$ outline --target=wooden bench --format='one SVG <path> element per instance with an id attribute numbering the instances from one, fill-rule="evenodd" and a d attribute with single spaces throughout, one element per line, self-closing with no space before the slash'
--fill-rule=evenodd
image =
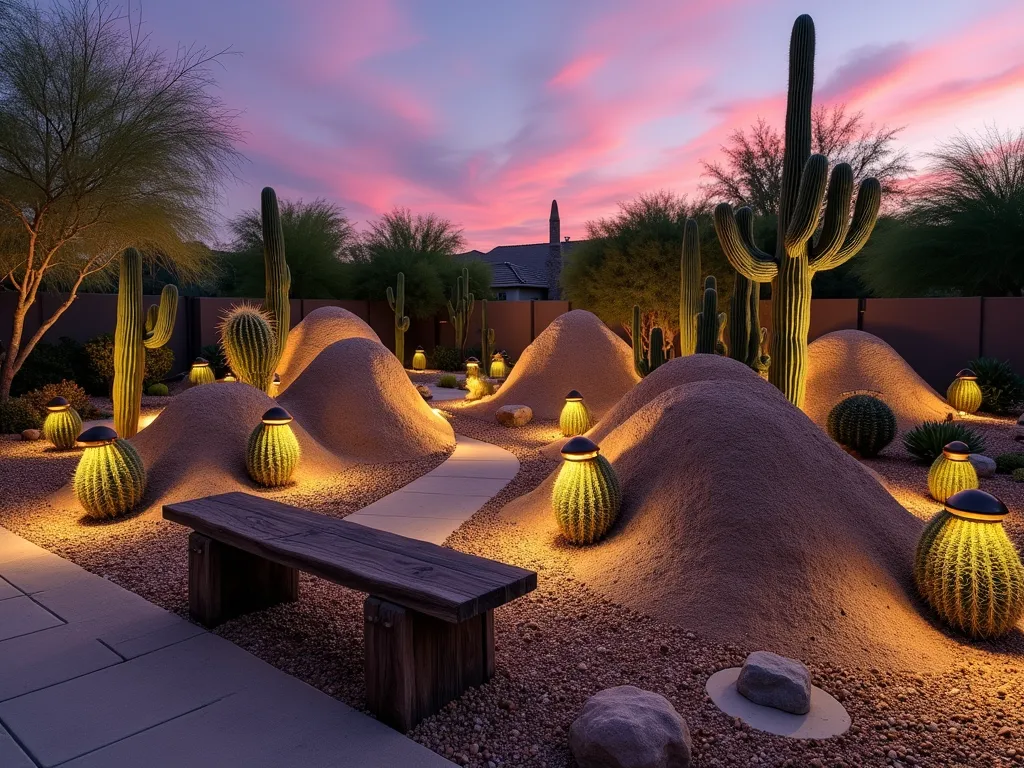
<path id="1" fill-rule="evenodd" d="M 189 604 L 191 617 L 208 628 L 244 613 L 298 599 L 298 571 L 303 571 L 369 595 L 364 604 L 365 671 L 368 709 L 391 726 L 405 732 L 469 688 L 486 682 L 494 673 L 493 609 L 537 588 L 537 573 L 243 493 L 229 493 L 163 506 L 163 517 L 193 529 L 189 539 Z"/>

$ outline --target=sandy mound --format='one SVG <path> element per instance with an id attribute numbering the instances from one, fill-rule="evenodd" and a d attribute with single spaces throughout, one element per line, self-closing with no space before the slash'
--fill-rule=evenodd
<path id="1" fill-rule="evenodd" d="M 697 381 L 729 381 L 758 382 L 762 385 L 770 386 L 747 366 L 733 359 L 716 355 L 700 354 L 672 359 L 641 380 L 638 385 L 624 395 L 606 415 L 586 434 L 600 446 L 609 434 L 649 402 L 665 391 L 681 385 Z M 544 454 L 553 459 L 560 459 L 560 450 L 565 438 L 557 440 L 543 449 Z"/>
<path id="2" fill-rule="evenodd" d="M 539 335 L 525 350 L 506 381 L 496 395 L 466 407 L 465 414 L 491 419 L 498 407 L 511 404 L 523 404 L 531 407 L 536 419 L 557 419 L 564 404 L 565 395 L 575 388 L 582 393 L 594 418 L 600 418 L 640 380 L 633 371 L 632 350 L 593 314 L 582 310 L 574 310 L 560 316 Z"/>
<path id="3" fill-rule="evenodd" d="M 830 409 L 848 394 L 859 393 L 873 394 L 887 403 L 894 411 L 900 430 L 906 430 L 927 420 L 942 421 L 952 411 L 943 398 L 931 388 L 891 346 L 876 336 L 858 330 L 841 330 L 824 335 L 810 344 L 808 352 L 808 374 L 804 411 L 815 422 L 824 428 Z"/>
<path id="4" fill-rule="evenodd" d="M 281 393 L 299 377 L 299 375 L 325 348 L 338 341 L 350 338 L 364 338 L 379 342 L 379 338 L 369 325 L 352 312 L 339 307 L 320 307 L 311 312 L 289 332 L 285 350 L 278 365 L 278 372 L 281 378 Z"/>
<path id="5" fill-rule="evenodd" d="M 139 450 L 146 468 L 148 487 L 145 499 L 147 507 L 159 509 L 161 504 L 231 491 L 261 492 L 247 474 L 245 466 L 245 448 L 250 434 L 266 411 L 276 404 L 265 394 L 248 385 L 220 383 L 192 388 L 172 398 L 164 411 L 131 441 Z M 293 480 L 301 484 L 344 469 L 345 462 L 331 455 L 315 442 L 296 420 L 292 425 L 303 452 Z"/>
<path id="6" fill-rule="evenodd" d="M 449 450 L 454 446 L 454 432 L 446 419 L 435 414 L 416 390 L 398 359 L 379 342 L 363 338 L 352 338 L 329 345 L 305 369 L 302 374 L 278 400 L 327 449 L 333 453 L 362 462 L 392 462 L 420 458 L 426 455 Z"/>
<path id="7" fill-rule="evenodd" d="M 932 627 L 914 598 L 911 560 L 923 524 L 903 509 L 858 462 L 846 454 L 774 389 L 757 381 L 713 381 L 688 383 L 657 395 L 602 441 L 602 452 L 613 462 L 624 488 L 622 516 L 606 541 L 591 548 L 570 549 L 560 543 L 550 506 L 554 474 L 533 492 L 509 504 L 501 514 L 518 523 L 517 535 L 526 535 L 553 558 L 562 557 L 578 578 L 605 597 L 654 617 L 692 629 L 716 640 L 843 664 L 876 665 L 881 657 L 901 666 L 919 668 L 923 659 L 942 664 L 956 648 Z"/>

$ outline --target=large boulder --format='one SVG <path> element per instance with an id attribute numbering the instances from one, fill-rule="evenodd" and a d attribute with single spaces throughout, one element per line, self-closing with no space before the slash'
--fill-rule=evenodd
<path id="1" fill-rule="evenodd" d="M 742 666 L 736 684 L 739 693 L 754 703 L 798 715 L 806 714 L 810 710 L 811 696 L 811 680 L 809 671 L 803 663 L 767 651 L 757 651 L 749 655 Z"/>
<path id="2" fill-rule="evenodd" d="M 569 731 L 569 746 L 579 768 L 686 768 L 691 765 L 692 747 L 687 723 L 667 699 L 660 695 L 631 686 L 619 686 L 601 691 L 588 699 Z"/>
<path id="3" fill-rule="evenodd" d="M 506 405 L 498 408 L 495 415 L 498 423 L 507 427 L 517 427 L 524 426 L 532 420 L 533 412 L 529 406 L 521 405 Z"/>

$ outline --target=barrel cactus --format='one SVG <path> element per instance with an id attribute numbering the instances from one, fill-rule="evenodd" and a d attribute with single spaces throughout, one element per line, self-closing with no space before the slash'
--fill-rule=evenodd
<path id="1" fill-rule="evenodd" d="M 82 419 L 66 398 L 58 396 L 49 401 L 45 406 L 47 413 L 42 429 L 43 437 L 56 448 L 62 450 L 67 450 L 75 447 L 77 438 L 82 426 Z"/>
<path id="2" fill-rule="evenodd" d="M 854 451 L 860 456 L 869 458 L 875 456 L 894 439 L 897 429 L 896 419 L 891 409 L 881 400 L 871 395 L 860 394 L 849 397 L 834 405 L 827 418 L 827 432 L 839 444 Z"/>
<path id="3" fill-rule="evenodd" d="M 192 364 L 189 374 L 189 382 L 191 386 L 196 386 L 215 382 L 215 375 L 213 369 L 205 358 L 199 357 Z"/>
<path id="4" fill-rule="evenodd" d="M 223 347 L 230 369 L 239 380 L 265 392 L 270 392 L 277 362 L 276 339 L 271 316 L 249 303 L 232 307 L 225 316 L 220 327 Z"/>
<path id="5" fill-rule="evenodd" d="M 811 154 L 815 37 L 814 23 L 809 15 L 802 15 L 794 22 L 789 49 L 789 75 L 781 190 L 777 211 L 778 234 L 775 253 L 764 252 L 754 243 L 751 212 L 735 213 L 728 202 L 716 206 L 713 219 L 721 247 L 732 267 L 753 282 L 772 282 L 772 363 L 768 378 L 796 407 L 803 407 L 806 385 L 812 278 L 815 273 L 839 267 L 859 252 L 866 243 L 876 223 L 881 199 L 881 186 L 874 177 L 862 180 L 850 218 L 850 206 L 853 198 L 854 172 L 848 163 L 837 163 L 829 177 L 827 157 Z"/>
<path id="6" fill-rule="evenodd" d="M 950 627 L 973 638 L 984 639 L 998 637 L 1011 631 L 1024 615 L 1024 565 L 1001 523 L 1008 513 L 1006 506 L 996 498 L 980 490 L 970 489 L 955 494 L 946 500 L 944 510 L 938 512 L 927 525 L 917 546 L 914 569 L 915 582 L 922 597 Z"/>
<path id="7" fill-rule="evenodd" d="M 559 424 L 563 437 L 573 437 L 584 434 L 592 427 L 590 412 L 580 392 L 572 389 L 567 395 L 565 404 L 560 414 Z"/>
<path id="8" fill-rule="evenodd" d="M 412 359 L 412 366 L 413 370 L 422 371 L 426 369 L 427 361 L 425 353 L 421 346 L 417 346 Z"/>
<path id="9" fill-rule="evenodd" d="M 953 441 L 945 446 L 942 453 L 933 463 L 928 474 L 928 486 L 930 495 L 938 501 L 942 502 L 959 491 L 979 488 L 979 482 L 976 470 L 970 461 L 970 448 L 962 441 Z"/>
<path id="10" fill-rule="evenodd" d="M 284 408 L 276 406 L 264 413 L 261 422 L 251 434 L 247 443 L 246 456 L 246 466 L 249 476 L 256 482 L 266 487 L 275 487 L 285 485 L 290 481 L 300 457 L 300 445 L 291 427 L 292 417 Z"/>
<path id="11" fill-rule="evenodd" d="M 88 516 L 95 519 L 115 518 L 132 510 L 142 500 L 146 485 L 146 476 L 141 457 L 131 443 L 118 437 L 116 431 L 106 426 L 95 426 L 78 435 L 78 443 L 85 448 L 75 472 L 73 488 L 76 497 Z"/>
<path id="12" fill-rule="evenodd" d="M 958 374 L 947 390 L 947 401 L 951 407 L 962 413 L 972 414 L 978 411 L 982 404 L 983 394 L 973 370 L 963 368 Z"/>
<path id="13" fill-rule="evenodd" d="M 495 353 L 491 359 L 489 370 L 489 376 L 493 379 L 503 379 L 507 377 L 508 371 L 507 365 L 504 357 L 502 353 Z"/>
<path id="14" fill-rule="evenodd" d="M 610 462 L 599 453 L 599 448 L 594 442 L 583 436 L 577 436 L 566 442 L 561 451 L 564 461 L 555 482 L 552 498 L 553 507 L 557 524 L 567 540 L 575 544 L 592 544 L 602 539 L 615 523 L 621 507 L 621 492 L 618 479 Z"/>

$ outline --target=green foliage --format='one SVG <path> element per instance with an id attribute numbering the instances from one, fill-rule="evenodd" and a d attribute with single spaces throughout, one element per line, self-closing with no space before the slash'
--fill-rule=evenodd
<path id="1" fill-rule="evenodd" d="M 389 305 L 395 317 L 395 351 L 396 357 L 405 366 L 404 347 L 405 334 L 410 324 L 410 318 L 404 314 L 405 308 L 405 278 L 403 273 L 399 272 L 397 276 L 397 290 L 393 292 L 391 286 L 387 288 L 386 295 Z"/>
<path id="2" fill-rule="evenodd" d="M 300 458 L 300 446 L 291 426 L 287 424 L 269 425 L 261 423 L 251 434 L 246 447 L 246 465 L 249 476 L 260 485 L 267 487 L 278 487 L 289 483 Z"/>
<path id="3" fill-rule="evenodd" d="M 1003 415 L 1019 413 L 1024 401 L 1024 378 L 1016 374 L 1009 362 L 987 357 L 981 357 L 969 361 L 968 366 L 977 375 L 977 383 L 981 390 L 982 396 L 981 410 L 987 413 Z"/>
<path id="4" fill-rule="evenodd" d="M 1001 454 L 995 456 L 996 468 L 997 473 L 1011 473 L 1019 469 L 1024 469 L 1024 452 L 1010 452 Z"/>
<path id="5" fill-rule="evenodd" d="M 200 356 L 207 360 L 217 379 L 223 378 L 228 369 L 227 362 L 222 349 L 220 345 L 213 344 L 202 347 L 200 351 Z"/>
<path id="6" fill-rule="evenodd" d="M 253 305 L 243 304 L 232 307 L 224 318 L 220 327 L 222 343 L 230 369 L 241 382 L 246 383 L 264 392 L 269 392 L 278 359 L 277 342 L 270 316 Z"/>
<path id="7" fill-rule="evenodd" d="M 453 389 L 458 387 L 458 378 L 453 374 L 447 373 L 441 375 L 438 380 L 437 386 L 443 388 L 451 388 Z"/>
<path id="8" fill-rule="evenodd" d="M 492 359 L 495 340 L 495 333 L 494 329 L 488 326 L 487 307 L 488 301 L 485 299 L 481 301 L 481 350 L 479 358 L 484 366 Z"/>
<path id="9" fill-rule="evenodd" d="M 599 455 L 592 459 L 584 461 L 564 461 L 555 482 L 552 499 L 556 521 L 562 533 L 569 542 L 580 545 L 592 544 L 604 537 L 614 524 L 620 511 L 622 497 L 619 481 L 612 466 L 604 456 Z"/>
<path id="10" fill-rule="evenodd" d="M 993 127 L 975 135 L 961 133 L 942 143 L 930 156 L 930 162 L 917 185 L 910 188 L 908 206 L 879 230 L 857 265 L 857 273 L 874 295 L 888 297 L 950 295 L 977 296 L 1019 296 L 1024 290 L 1024 260 L 1018 258 L 1024 230 L 1024 130 L 1004 133 Z"/>
<path id="11" fill-rule="evenodd" d="M 459 371 L 463 368 L 461 352 L 455 348 L 438 345 L 436 345 L 431 355 L 431 367 L 437 370 L 448 371 Z"/>
<path id="12" fill-rule="evenodd" d="M 1024 482 L 1024 467 L 1014 469 L 1011 475 L 1013 481 L 1018 482 Z"/>
<path id="13" fill-rule="evenodd" d="M 973 638 L 982 639 L 998 637 L 1011 631 L 1024 614 L 1024 566 L 1001 524 L 961 519 L 942 509 L 933 517 L 924 530 L 916 551 L 914 573 L 919 592 L 947 625 Z"/>
<path id="14" fill-rule="evenodd" d="M 679 331 L 680 314 L 686 314 L 680 271 L 684 232 L 697 239 L 700 264 L 705 272 L 717 275 L 723 279 L 732 272 L 714 235 L 709 209 L 702 200 L 691 204 L 686 198 L 662 190 L 621 204 L 616 216 L 587 223 L 587 239 L 573 244 L 570 258 L 566 260 L 561 279 L 563 297 L 571 301 L 575 308 L 587 309 L 612 326 L 619 324 L 628 331 L 631 327 L 633 305 L 640 305 L 644 309 L 643 328 L 661 327 L 668 345 L 672 343 Z M 696 222 L 688 231 L 686 223 L 688 217 Z"/>
<path id="15" fill-rule="evenodd" d="M 947 421 L 927 421 L 908 431 L 903 437 L 904 446 L 909 453 L 922 462 L 930 464 L 941 454 L 944 446 L 951 442 L 960 441 L 967 445 L 970 453 L 983 453 L 985 449 L 985 440 L 979 433 L 959 422 Z"/>
<path id="16" fill-rule="evenodd" d="M 664 337 L 663 330 L 659 327 L 651 328 L 649 334 L 644 334 L 643 317 L 639 306 L 633 306 L 633 317 L 630 336 L 633 350 L 634 362 L 634 370 L 638 376 L 645 377 L 663 364 L 667 358 L 665 350 L 667 342 Z"/>
<path id="17" fill-rule="evenodd" d="M 88 357 L 82 344 L 68 337 L 62 337 L 54 344 L 43 342 L 39 343 L 27 358 L 14 379 L 11 393 L 18 395 L 61 380 L 70 380 L 79 382 L 92 394 L 107 396 L 109 392 L 109 384 L 105 384 L 93 374 Z"/>
<path id="18" fill-rule="evenodd" d="M 93 394 L 108 395 L 112 389 L 114 374 L 114 338 L 112 334 L 105 334 L 91 339 L 83 346 L 83 354 L 88 366 L 89 379 L 98 382 L 98 390 Z M 145 361 L 143 381 L 146 386 L 159 382 L 169 376 L 174 364 L 174 353 L 168 346 L 157 348 L 144 348 Z"/>
<path id="19" fill-rule="evenodd" d="M 124 439 L 119 438 L 111 444 L 85 449 L 75 472 L 73 487 L 76 497 L 88 516 L 95 519 L 108 519 L 117 517 L 130 511 L 142 500 L 146 485 L 146 474 L 140 455 L 131 443 Z"/>
<path id="20" fill-rule="evenodd" d="M 467 394 L 465 398 L 468 401 L 475 401 L 494 394 L 495 388 L 493 382 L 484 376 L 477 376 L 471 377 L 467 376 L 465 383 Z"/>
<path id="21" fill-rule="evenodd" d="M 160 383 L 154 383 L 149 386 L 146 391 L 146 395 L 153 396 L 165 397 L 169 395 L 169 390 L 166 384 Z"/>
<path id="22" fill-rule="evenodd" d="M 35 409 L 21 397 L 13 397 L 5 401 L 0 401 L 0 434 L 17 434 L 27 429 L 38 429 L 42 423 Z"/>
<path id="23" fill-rule="evenodd" d="M 47 414 L 45 405 L 56 397 L 62 397 L 68 401 L 69 405 L 85 419 L 91 419 L 96 418 L 100 415 L 98 410 L 94 407 L 85 390 L 73 381 L 64 380 L 56 383 L 48 384 L 24 395 L 22 399 L 34 412 L 37 418 L 41 422 Z"/>
<path id="24" fill-rule="evenodd" d="M 82 425 L 82 420 L 77 411 L 70 407 L 64 410 L 52 412 L 48 412 L 43 423 L 42 436 L 56 448 L 60 450 L 69 450 L 76 446 L 77 437 L 81 433 Z"/>
<path id="25" fill-rule="evenodd" d="M 894 439 L 897 429 L 897 424 L 895 416 L 887 404 L 879 399 L 870 395 L 860 394 L 843 399 L 832 408 L 827 418 L 827 432 L 835 441 L 865 457 L 874 457 Z"/>

